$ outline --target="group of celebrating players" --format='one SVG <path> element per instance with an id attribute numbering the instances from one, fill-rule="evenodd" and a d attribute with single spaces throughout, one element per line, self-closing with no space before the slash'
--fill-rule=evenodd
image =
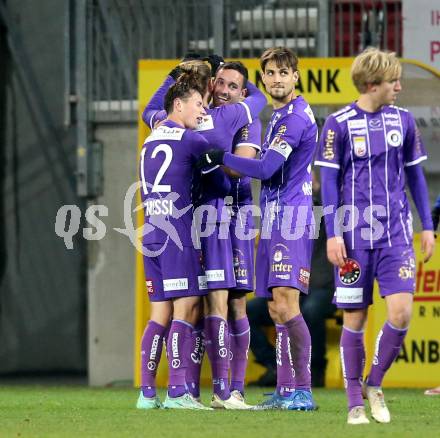
<path id="1" fill-rule="evenodd" d="M 412 217 L 404 186 L 407 181 L 423 226 L 421 240 L 426 262 L 433 253 L 434 239 L 426 182 L 421 164 L 427 157 L 413 117 L 407 110 L 393 105 L 401 88 L 401 66 L 394 54 L 369 48 L 356 57 L 352 66 L 352 79 L 360 95 L 357 101 L 328 116 L 318 144 L 318 130 L 310 105 L 294 90 L 299 78 L 297 55 L 285 47 L 267 49 L 260 58 L 262 80 L 274 108 L 262 142 L 259 115 L 267 103 L 265 96 L 248 79 L 247 70 L 241 62 L 225 62 L 216 55 L 206 61 L 193 54 L 172 71 L 146 107 L 142 118 L 152 130 L 143 146 L 140 159 L 141 194 L 146 213 L 143 240 L 145 277 L 151 312 L 141 343 L 141 389 L 137 404 L 138 409 L 172 408 L 181 409 L 282 409 L 306 411 L 317 409 L 311 390 L 311 338 L 299 306 L 299 295 L 308 293 L 315 223 L 312 201 L 312 162 L 320 168 L 328 258 L 335 266 L 335 304 L 344 311 L 340 348 L 343 374 L 348 402 L 348 424 L 368 424 L 363 398 L 368 398 L 373 419 L 386 424 L 391 420 L 381 389 L 383 377 L 397 356 L 408 329 L 415 286 L 415 261 L 412 243 Z M 254 290 L 254 263 L 253 206 L 250 177 L 261 179 L 261 227 L 255 267 L 256 295 L 267 298 L 268 308 L 276 328 L 277 387 L 268 399 L 253 407 L 245 402 L 244 384 L 250 336 L 249 323 L 246 314 L 246 294 Z M 375 277 L 387 305 L 388 317 L 377 338 L 373 362 L 367 378 L 363 381 L 365 357 L 363 335 Z M 211 365 L 213 390 L 210 408 L 200 402 L 200 373 L 205 347 Z M 157 396 L 155 379 L 164 341 L 166 345 L 169 374 L 167 398 L 162 404 Z M 194 226 L 197 210 L 200 229 Z"/>

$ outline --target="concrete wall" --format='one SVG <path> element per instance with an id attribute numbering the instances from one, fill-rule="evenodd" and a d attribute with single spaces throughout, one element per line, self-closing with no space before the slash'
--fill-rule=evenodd
<path id="1" fill-rule="evenodd" d="M 102 204 L 108 207 L 108 217 L 100 217 L 107 227 L 105 236 L 101 241 L 88 241 L 88 295 L 89 353 L 88 360 L 90 385 L 106 385 L 114 382 L 132 380 L 133 376 L 134 310 L 135 250 L 127 237 L 117 232 L 113 228 L 125 228 L 123 214 L 124 198 L 128 187 L 137 180 L 137 126 L 133 124 L 98 125 L 95 131 L 95 139 L 103 143 L 104 147 L 103 161 L 104 171 L 104 194 L 89 204 Z"/>

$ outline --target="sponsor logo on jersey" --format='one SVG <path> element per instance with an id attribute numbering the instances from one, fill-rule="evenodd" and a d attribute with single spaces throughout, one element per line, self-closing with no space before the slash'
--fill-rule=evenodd
<path id="1" fill-rule="evenodd" d="M 384 117 L 384 118 L 393 119 L 397 119 L 398 121 L 399 117 L 398 114 L 394 113 L 383 113 Z"/>
<path id="2" fill-rule="evenodd" d="M 399 277 L 403 280 L 415 279 L 415 271 L 413 268 L 406 266 L 401 266 L 399 269 Z"/>
<path id="3" fill-rule="evenodd" d="M 307 115 L 313 124 L 316 123 L 314 115 L 312 110 L 308 104 L 307 106 L 304 110 L 304 111 Z"/>
<path id="4" fill-rule="evenodd" d="M 144 142 L 147 143 L 158 140 L 181 140 L 184 133 L 186 129 L 174 127 L 169 127 L 161 125 L 157 128 L 153 130 L 151 134 L 150 134 Z"/>
<path id="5" fill-rule="evenodd" d="M 312 182 L 307 182 L 307 181 L 303 183 L 302 188 L 303 194 L 306 196 L 312 196 Z"/>
<path id="6" fill-rule="evenodd" d="M 212 117 L 209 113 L 208 115 L 203 116 L 198 120 L 198 124 L 194 130 L 197 131 L 205 131 L 209 130 L 214 129 L 214 125 Z"/>
<path id="7" fill-rule="evenodd" d="M 304 268 L 300 268 L 298 280 L 306 286 L 309 286 L 310 278 L 310 272 L 309 270 Z"/>
<path id="8" fill-rule="evenodd" d="M 370 119 L 368 123 L 369 126 L 371 131 L 380 130 L 384 127 L 382 127 L 382 121 L 379 119 L 377 119 L 373 118 L 375 119 Z"/>
<path id="9" fill-rule="evenodd" d="M 247 141 L 249 137 L 249 125 L 245 125 L 241 130 L 241 133 L 240 138 L 241 136 L 241 141 Z"/>
<path id="10" fill-rule="evenodd" d="M 287 159 L 292 151 L 292 147 L 284 140 L 283 140 L 278 136 L 276 136 L 268 148 L 274 150 L 282 155 L 286 159 Z"/>
<path id="11" fill-rule="evenodd" d="M 206 270 L 205 272 L 207 281 L 209 282 L 216 281 L 224 281 L 225 279 L 225 277 L 224 270 Z"/>
<path id="12" fill-rule="evenodd" d="M 237 248 L 236 247 L 233 251 L 233 262 L 236 281 L 242 284 L 247 284 L 248 282 L 246 278 L 248 273 L 246 268 L 244 255 L 242 251 Z M 240 280 L 238 279 L 241 278 Z"/>
<path id="13" fill-rule="evenodd" d="M 336 287 L 336 302 L 339 303 L 348 304 L 363 303 L 363 288 L 341 287 Z"/>
<path id="14" fill-rule="evenodd" d="M 179 278 L 177 279 L 167 279 L 163 280 L 163 287 L 165 292 L 170 291 L 187 290 L 188 288 L 188 278 Z"/>
<path id="15" fill-rule="evenodd" d="M 356 283 L 359 279 L 361 275 L 361 268 L 359 263 L 355 259 L 348 258 L 344 266 L 340 268 L 338 273 L 339 279 L 343 284 L 348 285 L 352 285 Z"/>
<path id="16" fill-rule="evenodd" d="M 291 272 L 293 268 L 291 263 L 289 263 L 290 255 L 285 253 L 290 251 L 284 244 L 278 244 L 274 247 L 275 249 L 273 258 L 274 262 L 271 267 L 271 271 L 275 273 L 277 278 L 285 279 L 289 279 L 291 274 L 287 274 Z"/>
<path id="17" fill-rule="evenodd" d="M 367 124 L 366 120 L 362 119 L 356 119 L 354 120 L 349 120 L 347 123 L 350 130 L 354 129 L 367 128 Z"/>
<path id="18" fill-rule="evenodd" d="M 206 275 L 200 275 L 202 276 L 198 276 L 198 282 L 199 290 L 204 290 L 208 288 Z"/>
<path id="19" fill-rule="evenodd" d="M 385 125 L 388 126 L 400 127 L 400 123 L 399 120 L 385 120 Z"/>
<path id="20" fill-rule="evenodd" d="M 354 152 L 356 156 L 360 157 L 364 157 L 366 154 L 367 150 L 366 141 L 366 137 L 362 136 L 354 136 L 353 138 Z"/>
<path id="21" fill-rule="evenodd" d="M 276 252 L 275 250 L 274 256 L 273 258 L 275 262 L 280 262 L 282 260 L 283 256 L 282 252 L 281 250 L 277 250 Z"/>
<path id="22" fill-rule="evenodd" d="M 352 109 L 352 110 L 346 113 L 339 115 L 341 116 L 336 117 L 336 121 L 339 123 L 343 122 L 344 121 L 357 114 L 357 111 L 354 109 Z"/>
<path id="23" fill-rule="evenodd" d="M 398 147 L 402 145 L 402 135 L 400 131 L 395 129 L 394 129 L 388 132 L 386 137 L 387 139 L 388 144 L 393 147 Z"/>
<path id="24" fill-rule="evenodd" d="M 154 294 L 153 280 L 151 279 L 146 279 L 146 285 L 147 293 L 150 295 Z"/>
<path id="25" fill-rule="evenodd" d="M 333 160 L 335 156 L 333 145 L 334 145 L 335 133 L 336 132 L 331 129 L 330 128 L 327 132 L 325 142 L 324 150 L 323 155 L 324 159 L 329 160 Z"/>

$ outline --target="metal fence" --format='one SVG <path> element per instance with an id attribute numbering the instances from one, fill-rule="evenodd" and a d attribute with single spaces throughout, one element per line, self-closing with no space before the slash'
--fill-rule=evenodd
<path id="1" fill-rule="evenodd" d="M 352 56 L 370 44 L 394 50 L 401 54 L 401 0 L 186 0 L 87 0 L 88 89 L 90 116 L 91 121 L 115 121 L 136 120 L 137 60 L 146 58 L 163 59 L 177 59 L 190 50 L 204 55 L 218 53 L 231 58 L 257 57 L 268 47 L 283 45 L 295 49 L 300 56 Z"/>

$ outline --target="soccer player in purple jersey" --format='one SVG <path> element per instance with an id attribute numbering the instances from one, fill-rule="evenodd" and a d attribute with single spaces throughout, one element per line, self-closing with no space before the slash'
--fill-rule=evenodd
<path id="1" fill-rule="evenodd" d="M 243 384 L 247 353 L 242 354 L 243 350 L 241 346 L 236 351 L 240 350 L 232 366 L 237 365 L 233 377 L 238 376 L 230 389 L 228 382 L 229 360 L 229 328 L 227 323 L 228 311 L 228 289 L 236 285 L 233 263 L 231 239 L 219 239 L 219 229 L 224 218 L 222 214 L 224 203 L 224 196 L 228 193 L 223 193 L 211 182 L 209 173 L 216 168 L 209 170 L 201 184 L 202 192 L 198 203 L 215 207 L 217 214 L 208 220 L 214 220 L 214 233 L 201 238 L 204 265 L 208 284 L 209 294 L 207 300 L 207 316 L 205 320 L 205 341 L 212 368 L 214 393 L 212 403 L 212 407 L 230 409 L 246 409 L 250 407 L 244 403 L 241 391 Z M 241 102 L 245 90 L 235 88 L 239 77 L 237 70 L 227 67 L 219 69 L 226 72 L 220 82 L 237 91 L 232 97 L 239 102 L 206 109 L 207 114 L 199 123 L 195 129 L 213 145 L 227 151 L 231 150 L 234 137 L 239 129 L 253 121 L 266 104 L 265 96 L 251 83 L 247 84 L 248 96 Z M 143 121 L 152 126 L 163 117 L 162 104 L 163 94 L 175 79 L 170 75 L 155 94 L 143 114 Z M 194 396 L 198 397 L 199 391 L 197 375 L 200 371 L 200 340 L 200 325 L 194 332 L 195 339 L 194 346 L 196 350 L 190 367 L 189 386 Z M 231 100 L 231 93 L 216 90 L 217 103 L 223 103 Z M 237 334 L 248 335 L 247 320 L 234 325 Z M 235 152 L 249 156 L 249 145 L 243 145 Z M 208 104 L 210 94 L 208 89 L 205 98 L 205 105 Z M 248 346 L 245 337 L 237 343 Z M 191 61 L 192 66 L 196 65 L 201 61 Z M 244 304 L 244 299 L 236 305 Z M 197 67 L 202 69 L 203 63 Z M 240 312 L 235 313 L 240 318 Z"/>
<path id="2" fill-rule="evenodd" d="M 225 169 L 231 178 L 231 189 L 228 195 L 231 206 L 230 211 L 231 215 L 229 229 L 231 249 L 223 254 L 223 266 L 227 266 L 233 264 L 236 283 L 236 287 L 230 287 L 227 295 L 222 291 L 211 293 L 208 297 L 208 319 L 211 324 L 216 323 L 218 319 L 228 317 L 227 327 L 229 332 L 229 360 L 231 380 L 229 390 L 232 396 L 244 402 L 244 383 L 250 339 L 250 329 L 246 311 L 246 294 L 253 291 L 254 261 L 254 251 L 255 239 L 240 240 L 241 235 L 254 227 L 253 222 L 253 217 L 250 210 L 246 213 L 240 208 L 253 204 L 251 191 L 250 178 L 244 177 L 228 169 Z M 213 107 L 218 108 L 224 105 L 237 103 L 244 99 L 247 91 L 248 72 L 245 66 L 240 62 L 235 61 L 226 63 L 220 66 L 216 73 L 213 86 L 212 99 Z M 237 132 L 233 138 L 231 150 L 235 155 L 248 158 L 255 158 L 256 154 L 261 148 L 261 121 L 257 118 Z M 214 244 L 217 249 L 219 245 L 212 241 L 216 236 L 206 237 L 205 243 L 207 248 L 206 252 L 210 253 L 214 269 L 222 267 L 219 263 L 218 255 L 213 261 L 212 252 L 208 249 Z M 208 351 L 211 360 L 222 363 L 227 361 L 218 354 L 217 350 L 214 348 Z M 214 404 L 220 406 L 225 403 L 214 396 Z M 227 393 L 223 392 L 223 399 L 227 397 Z M 215 375 L 214 380 L 221 377 Z"/>
<path id="3" fill-rule="evenodd" d="M 199 82 L 189 75 L 185 75 L 167 91 L 164 102 L 167 118 L 146 140 L 141 152 L 140 165 L 141 194 L 146 216 L 143 239 L 144 263 L 149 299 L 154 303 L 172 301 L 172 318 L 167 343 L 169 374 L 168 395 L 162 407 L 180 409 L 207 409 L 192 397 L 186 386 L 186 371 L 190 358 L 192 334 L 197 317 L 201 297 L 207 293 L 205 276 L 202 268 L 200 251 L 195 249 L 192 242 L 192 205 L 191 192 L 194 164 L 201 152 L 208 149 L 208 142 L 200 135 L 192 131 L 197 124 L 199 118 L 205 115 Z M 166 304 L 162 325 L 151 319 L 142 342 L 154 346 L 154 357 L 145 364 L 148 370 L 155 368 L 159 359 L 162 339 L 170 313 Z M 148 373 L 144 379 L 137 406 L 142 409 L 161 407 L 156 395 L 154 380 L 148 386 Z M 217 170 L 221 179 L 225 179 L 223 172 Z M 147 332 L 150 327 L 152 333 Z M 154 336 L 158 337 L 154 343 Z M 152 349 L 147 353 L 153 353 Z"/>
<path id="4" fill-rule="evenodd" d="M 311 347 L 310 335 L 306 324 L 300 312 L 299 303 L 299 294 L 308 292 L 312 246 L 313 220 L 311 164 L 317 141 L 317 128 L 313 114 L 307 102 L 295 93 L 295 85 L 299 78 L 297 56 L 288 49 L 280 47 L 266 50 L 260 60 L 263 82 L 273 101 L 274 111 L 268 126 L 263 145 L 263 155 L 261 160 L 251 160 L 213 149 L 202 156 L 199 165 L 222 164 L 242 174 L 262 179 L 260 200 L 263 216 L 261 236 L 256 263 L 256 275 L 257 279 L 256 294 L 267 298 L 271 316 L 276 324 L 277 336 L 277 388 L 271 398 L 260 405 L 261 409 L 273 409 L 312 410 L 316 407 L 312 396 L 310 367 Z M 283 347 L 286 351 L 279 351 Z"/>
<path id="5" fill-rule="evenodd" d="M 335 266 L 335 300 L 338 307 L 344 310 L 343 327 L 340 345 L 342 366 L 348 401 L 348 424 L 364 424 L 369 422 L 364 409 L 363 396 L 368 398 L 373 419 L 382 423 L 390 423 L 390 414 L 385 403 L 381 387 L 384 376 L 397 356 L 406 335 L 411 317 L 415 279 L 415 261 L 412 243 L 412 217 L 405 189 L 406 180 L 422 222 L 421 244 L 425 262 L 431 257 L 434 246 L 433 226 L 429 207 L 427 187 L 421 163 L 427 156 L 412 114 L 407 110 L 393 105 L 401 88 L 401 66 L 395 54 L 369 48 L 356 57 L 351 68 L 352 81 L 360 93 L 358 100 L 328 117 L 322 132 L 316 164 L 321 167 L 323 205 L 326 211 L 327 249 L 328 258 Z M 387 309 L 387 319 L 377 338 L 372 366 L 362 388 L 365 357 L 363 334 L 369 307 L 372 303 L 373 279 L 378 281 L 381 296 L 385 298 Z M 346 214 L 339 214 L 342 209 Z"/>

